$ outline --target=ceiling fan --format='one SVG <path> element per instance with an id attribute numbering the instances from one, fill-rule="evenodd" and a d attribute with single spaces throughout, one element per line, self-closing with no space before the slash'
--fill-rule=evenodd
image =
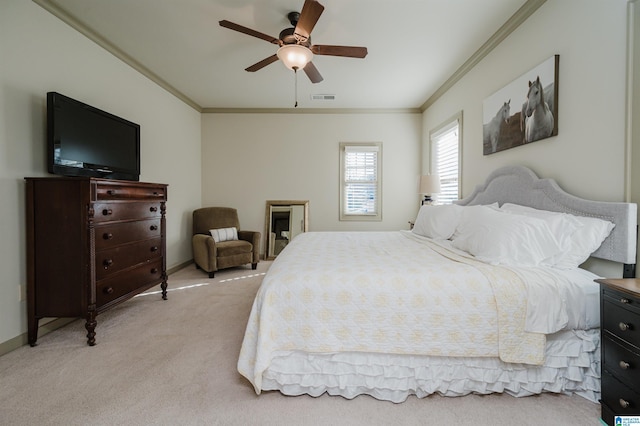
<path id="1" fill-rule="evenodd" d="M 277 38 L 265 34 L 226 20 L 219 21 L 220 26 L 265 40 L 280 47 L 276 53 L 250 66 L 244 70 L 251 72 L 257 71 L 279 59 L 290 69 L 294 70 L 303 69 L 312 83 L 320 83 L 323 78 L 311 60 L 314 54 L 319 55 L 364 58 L 368 52 L 366 47 L 323 45 L 312 45 L 310 35 L 324 9 L 322 5 L 316 0 L 305 0 L 301 13 L 291 12 L 286 16 L 293 27 L 282 30 Z"/>

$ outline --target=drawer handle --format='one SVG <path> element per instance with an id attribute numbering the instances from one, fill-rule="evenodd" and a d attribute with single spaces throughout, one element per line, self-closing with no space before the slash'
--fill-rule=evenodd
<path id="1" fill-rule="evenodd" d="M 630 402 L 625 400 L 621 398 L 619 399 L 619 403 L 621 407 L 626 409 L 627 408 L 631 406 Z"/>
<path id="2" fill-rule="evenodd" d="M 107 194 L 111 196 L 115 195 L 116 193 L 116 191 L 112 189 L 108 189 L 110 190 L 107 190 Z"/>
<path id="3" fill-rule="evenodd" d="M 149 271 L 153 274 L 154 274 L 158 272 L 158 269 L 157 268 L 153 268 Z"/>
<path id="4" fill-rule="evenodd" d="M 150 252 L 155 252 L 159 250 L 160 249 L 156 246 L 152 246 L 150 250 L 152 251 Z"/>
<path id="5" fill-rule="evenodd" d="M 631 325 L 626 323 L 620 322 L 619 325 L 620 330 L 623 331 L 627 331 L 631 329 Z"/>
<path id="6" fill-rule="evenodd" d="M 151 206 L 153 207 L 150 207 L 150 211 L 153 212 L 157 212 L 158 210 L 159 209 L 155 206 Z"/>
<path id="7" fill-rule="evenodd" d="M 103 292 L 106 294 L 112 294 L 114 291 L 112 287 L 106 287 L 108 288 L 104 288 Z"/>
<path id="8" fill-rule="evenodd" d="M 159 228 L 158 227 L 157 225 L 151 225 L 150 228 L 150 230 L 155 231 Z"/>
<path id="9" fill-rule="evenodd" d="M 619 363 L 620 368 L 625 370 L 628 369 L 629 369 L 630 365 L 629 363 L 622 360 Z"/>
<path id="10" fill-rule="evenodd" d="M 108 240 L 112 239 L 113 238 L 113 234 L 111 233 L 104 233 L 103 235 L 103 239 Z"/>
<path id="11" fill-rule="evenodd" d="M 620 303 L 627 304 L 631 303 L 630 302 L 630 300 L 626 298 L 621 298 L 620 301 Z"/>
<path id="12" fill-rule="evenodd" d="M 108 216 L 113 214 L 113 213 L 112 209 L 103 209 L 102 213 L 104 216 Z"/>
<path id="13" fill-rule="evenodd" d="M 103 261 L 104 269 L 108 269 L 113 263 L 113 260 L 111 259 L 106 259 Z"/>

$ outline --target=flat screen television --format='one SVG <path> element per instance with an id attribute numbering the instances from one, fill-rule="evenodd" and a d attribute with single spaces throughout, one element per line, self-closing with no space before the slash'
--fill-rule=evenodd
<path id="1" fill-rule="evenodd" d="M 67 176 L 84 176 L 138 181 L 140 173 L 140 125 L 55 92 L 47 92 L 47 160 L 49 173 Z"/>

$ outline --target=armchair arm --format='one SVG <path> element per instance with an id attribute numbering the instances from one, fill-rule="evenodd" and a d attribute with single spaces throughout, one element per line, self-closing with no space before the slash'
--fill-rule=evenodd
<path id="1" fill-rule="evenodd" d="M 192 238 L 192 245 L 194 260 L 197 265 L 207 272 L 212 272 L 217 271 L 217 249 L 215 241 L 210 235 L 200 234 L 195 234 Z"/>
<path id="2" fill-rule="evenodd" d="M 256 231 L 249 231 L 239 230 L 238 233 L 238 238 L 241 240 L 247 241 L 251 243 L 253 247 L 253 258 L 252 263 L 259 263 L 259 257 L 260 243 L 261 233 Z"/>

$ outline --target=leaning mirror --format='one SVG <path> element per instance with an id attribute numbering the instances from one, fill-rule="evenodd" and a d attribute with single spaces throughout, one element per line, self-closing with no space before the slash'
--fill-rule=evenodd
<path id="1" fill-rule="evenodd" d="M 308 231 L 308 200 L 268 200 L 266 204 L 265 233 L 265 258 L 268 260 L 273 259 L 283 250 L 285 246 L 299 234 Z"/>

